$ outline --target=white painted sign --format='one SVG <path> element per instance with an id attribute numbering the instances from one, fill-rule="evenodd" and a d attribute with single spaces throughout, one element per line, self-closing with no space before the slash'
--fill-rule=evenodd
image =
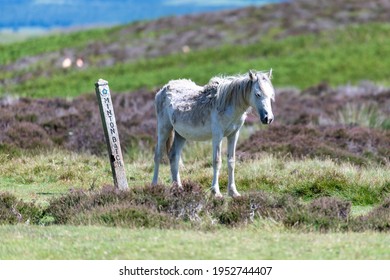
<path id="1" fill-rule="evenodd" d="M 100 80 L 95 84 L 96 88 L 96 93 L 99 105 L 103 128 L 107 145 L 111 167 L 113 175 L 114 183 L 116 187 L 123 190 L 128 189 L 128 185 L 126 177 L 124 163 L 121 150 L 118 131 L 116 123 L 115 117 L 110 91 L 108 86 L 108 82 L 102 79 L 98 79 Z"/>

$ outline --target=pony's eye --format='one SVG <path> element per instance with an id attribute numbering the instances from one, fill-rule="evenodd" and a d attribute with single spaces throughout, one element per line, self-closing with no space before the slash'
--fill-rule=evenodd
<path id="1" fill-rule="evenodd" d="M 255 95 L 257 97 L 261 97 L 261 96 L 260 92 L 256 92 Z"/>

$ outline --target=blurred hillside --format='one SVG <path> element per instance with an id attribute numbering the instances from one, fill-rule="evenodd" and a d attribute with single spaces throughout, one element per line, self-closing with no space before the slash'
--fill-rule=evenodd
<path id="1" fill-rule="evenodd" d="M 81 32 L 50 37 L 48 42 L 44 39 L 40 42 L 29 42 L 21 46 L 29 46 L 29 50 L 13 53 L 8 57 L 2 57 L 2 64 L 11 62 L 15 65 L 24 61 L 22 66 L 27 67 L 34 63 L 34 58 L 43 60 L 62 58 L 63 54 L 83 57 L 88 60 L 90 66 L 107 66 L 136 59 L 159 56 L 182 51 L 184 46 L 188 46 L 192 50 L 196 50 L 229 44 L 240 45 L 259 43 L 266 38 L 280 39 L 293 35 L 313 33 L 352 25 L 376 22 L 388 22 L 390 11 L 390 0 L 367 1 L 363 0 L 340 0 L 322 1 L 296 0 L 290 2 L 257 7 L 250 7 L 233 10 L 193 15 L 162 18 L 154 21 L 141 22 L 99 31 Z M 99 57 L 102 53 L 106 54 L 104 58 Z M 10 69 L 18 68 L 10 64 Z"/>
<path id="2" fill-rule="evenodd" d="M 365 1 L 361 0 L 339 0 L 321 1 L 297 0 L 293 2 L 196 15 L 172 17 L 104 29 L 97 29 L 50 36 L 8 45 L 0 46 L 0 81 L 1 111 L 0 126 L 3 130 L 0 140 L 0 148 L 19 147 L 27 149 L 46 146 L 98 153 L 104 151 L 104 143 L 94 93 L 94 84 L 100 77 L 109 81 L 118 117 L 118 122 L 125 149 L 132 150 L 140 148 L 151 150 L 154 143 L 156 121 L 153 108 L 153 96 L 157 89 L 171 79 L 190 78 L 199 84 L 205 84 L 213 75 L 241 73 L 252 69 L 274 69 L 274 84 L 278 90 L 275 107 L 277 129 L 269 129 L 264 142 L 258 142 L 255 136 L 240 146 L 244 157 L 267 151 L 300 157 L 313 156 L 343 157 L 361 164 L 369 160 L 384 163 L 389 162 L 390 92 L 389 87 L 390 57 L 390 0 Z M 252 124 L 258 120 L 252 115 L 247 122 Z M 294 140 L 280 143 L 274 139 L 290 139 Z M 307 135 L 302 138 L 293 138 L 294 135 Z M 307 125 L 319 128 L 306 130 Z M 322 152 L 318 152 L 317 146 L 322 146 Z"/>
<path id="3" fill-rule="evenodd" d="M 97 29 L 50 36 L 4 46 L 0 46 L 0 95 L 43 97 L 58 96 L 77 96 L 91 91 L 87 89 L 101 76 L 115 82 L 119 91 L 124 91 L 142 88 L 151 88 L 161 86 L 167 79 L 189 77 L 200 83 L 205 83 L 212 75 L 237 73 L 252 68 L 264 69 L 274 67 L 277 85 L 305 87 L 324 80 L 337 84 L 348 82 L 356 82 L 362 79 L 373 79 L 384 82 L 389 66 L 381 59 L 389 54 L 389 26 L 387 22 L 390 11 L 390 0 L 365 1 L 361 0 L 342 0 L 322 1 L 297 0 L 293 2 L 204 14 L 164 18 L 154 21 L 142 22 L 106 29 Z M 319 64 L 314 72 L 316 76 L 312 80 L 302 79 L 303 70 L 315 64 Z M 343 73 L 358 71 L 345 76 Z M 345 63 L 352 65 L 349 70 Z"/>

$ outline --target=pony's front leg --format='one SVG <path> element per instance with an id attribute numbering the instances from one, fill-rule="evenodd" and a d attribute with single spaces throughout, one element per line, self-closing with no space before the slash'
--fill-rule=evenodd
<path id="1" fill-rule="evenodd" d="M 235 154 L 236 146 L 239 135 L 239 131 L 238 131 L 233 134 L 232 134 L 227 138 L 228 140 L 228 151 L 227 155 L 228 165 L 228 195 L 232 197 L 239 197 L 240 195 L 238 192 L 236 188 L 234 175 L 235 165 Z"/>
<path id="2" fill-rule="evenodd" d="M 222 137 L 217 137 L 213 136 L 213 142 L 212 140 L 213 146 L 213 178 L 212 185 L 211 189 L 215 196 L 215 197 L 219 198 L 223 196 L 220 192 L 219 185 L 219 173 L 221 168 L 222 160 L 221 155 Z"/>

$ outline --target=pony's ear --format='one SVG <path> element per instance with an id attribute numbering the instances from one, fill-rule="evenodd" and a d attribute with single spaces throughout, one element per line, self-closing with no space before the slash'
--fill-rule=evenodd
<path id="1" fill-rule="evenodd" d="M 252 80 L 252 81 L 256 79 L 256 73 L 251 70 L 249 70 L 249 74 L 248 72 L 250 80 Z"/>
<path id="2" fill-rule="evenodd" d="M 271 79 L 272 79 L 272 67 L 268 73 L 268 78 Z"/>

